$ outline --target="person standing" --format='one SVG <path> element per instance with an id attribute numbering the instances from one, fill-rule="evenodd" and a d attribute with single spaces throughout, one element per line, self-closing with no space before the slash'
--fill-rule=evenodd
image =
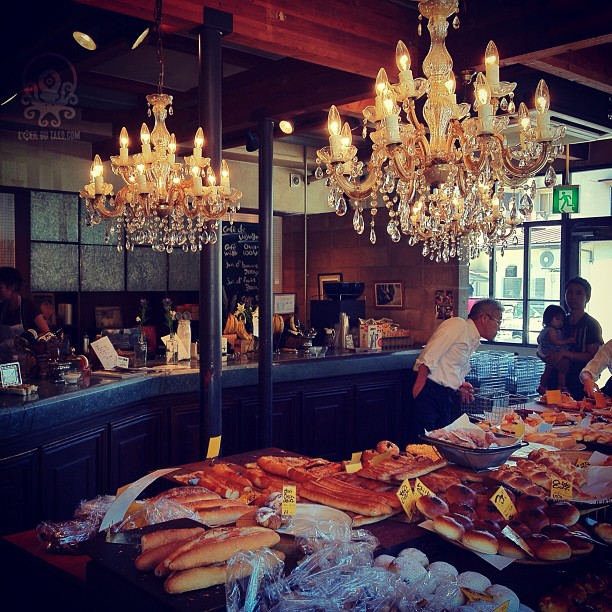
<path id="1" fill-rule="evenodd" d="M 23 277 L 17 269 L 10 267 L 0 267 L 0 347 L 3 360 L 12 358 L 14 339 L 28 329 L 35 328 L 39 335 L 50 331 L 46 321 L 39 306 L 33 301 L 23 298 L 19 293 L 23 283 Z"/>
<path id="2" fill-rule="evenodd" d="M 569 392 L 576 401 L 584 398 L 584 389 L 580 377 L 581 371 L 595 355 L 603 342 L 601 326 L 596 319 L 584 311 L 591 296 L 591 285 L 586 279 L 576 276 L 566 282 L 565 289 L 565 300 L 569 313 L 563 327 L 563 333 L 566 338 L 576 337 L 576 339 L 569 352 L 552 352 L 545 359 L 545 363 L 566 374 L 566 385 Z M 549 388 L 554 389 L 559 387 L 554 384 L 554 372 L 549 383 Z"/>
<path id="3" fill-rule="evenodd" d="M 610 340 L 602 346 L 601 346 L 593 358 L 586 365 L 582 370 L 580 374 L 580 379 L 584 386 L 584 391 L 589 397 L 594 398 L 594 392 L 600 390 L 596 382 L 606 366 L 612 374 L 612 340 Z M 605 395 L 612 396 L 612 376 L 601 390 Z"/>
<path id="4" fill-rule="evenodd" d="M 454 392 L 459 392 L 464 400 L 470 399 L 473 395 L 472 385 L 464 380 L 471 368 L 469 360 L 474 351 L 479 347 L 481 338 L 493 341 L 502 323 L 503 307 L 499 301 L 491 299 L 484 299 L 473 304 L 467 319 L 455 317 L 445 320 L 436 330 L 416 360 L 411 381 L 413 400 L 406 416 L 407 426 L 406 433 L 410 441 L 414 441 L 427 430 L 428 431 L 449 425 L 451 418 L 451 408 Z"/>

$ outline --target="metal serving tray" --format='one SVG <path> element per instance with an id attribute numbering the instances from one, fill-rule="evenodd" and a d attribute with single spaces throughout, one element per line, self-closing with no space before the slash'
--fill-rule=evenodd
<path id="1" fill-rule="evenodd" d="M 464 447 L 424 435 L 419 437 L 428 444 L 432 445 L 449 461 L 472 469 L 476 471 L 484 470 L 501 465 L 517 450 L 524 446 L 528 444 L 513 436 L 500 435 L 496 435 L 498 446 L 500 447 L 491 449 L 474 449 Z"/>

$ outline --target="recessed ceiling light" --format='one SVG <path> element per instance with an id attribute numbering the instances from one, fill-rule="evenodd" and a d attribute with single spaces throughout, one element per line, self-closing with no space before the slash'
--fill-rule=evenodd
<path id="1" fill-rule="evenodd" d="M 73 37 L 78 44 L 84 48 L 88 50 L 92 51 L 96 50 L 97 46 L 94 40 L 87 34 L 83 32 L 79 31 L 73 31 Z"/>
<path id="2" fill-rule="evenodd" d="M 294 127 L 291 121 L 285 120 L 281 120 L 279 123 L 279 127 L 282 132 L 286 134 L 290 134 L 293 133 Z"/>

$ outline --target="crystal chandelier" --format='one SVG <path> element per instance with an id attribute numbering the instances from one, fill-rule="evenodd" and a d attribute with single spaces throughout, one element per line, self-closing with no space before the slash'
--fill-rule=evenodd
<path id="1" fill-rule="evenodd" d="M 367 125 L 373 124 L 371 158 L 366 170 L 356 156 L 357 149 L 352 143 L 350 125 L 342 122 L 336 106 L 332 106 L 328 114 L 329 145 L 317 152 L 317 177 L 322 178 L 327 174 L 330 191 L 328 203 L 341 217 L 348 211 L 347 198 L 353 210 L 353 228 L 361 235 L 365 228 L 363 213 L 369 199 L 370 214 L 370 242 L 376 243 L 375 221 L 380 193 L 389 216 L 386 229 L 393 242 L 399 242 L 402 233 L 408 236 L 409 246 L 422 242 L 422 254 L 434 260 L 448 262 L 450 258 L 471 259 L 499 244 L 503 247 L 516 240 L 516 228 L 532 210 L 536 181 L 526 182 L 562 152 L 565 127 L 551 127 L 549 114 L 550 98 L 545 81 L 540 81 L 536 90 L 537 123 L 533 126 L 527 107 L 522 102 L 516 112 L 513 96 L 516 83 L 499 81 L 499 54 L 492 40 L 485 50 L 486 76 L 480 72 L 474 80 L 476 117 L 470 117 L 470 104 L 456 102 L 452 59 L 445 46 L 449 17 L 458 12 L 458 0 L 427 0 L 419 3 L 420 19 L 426 17 L 431 38 L 430 49 L 423 63 L 424 78 L 413 78 L 408 50 L 400 40 L 395 51 L 400 83 L 391 84 L 383 67 L 376 76 L 375 105 L 363 109 L 363 137 L 367 137 Z M 511 117 L 517 114 L 520 143 L 511 146 L 505 137 Z M 551 165 L 545 174 L 545 184 L 551 187 L 557 180 Z M 423 123 L 417 117 L 415 101 L 424 96 Z M 456 15 L 452 26 L 460 27 Z"/>
<path id="2" fill-rule="evenodd" d="M 154 250 L 172 252 L 175 248 L 195 252 L 202 249 L 202 245 L 217 243 L 219 222 L 227 214 L 230 224 L 235 211 L 240 208 L 241 192 L 231 187 L 227 162 L 222 160 L 219 186 L 209 158 L 203 157 L 204 134 L 201 127 L 197 130 L 194 140 L 193 154 L 184 158 L 184 164 L 176 160 L 176 136 L 169 133 L 165 121 L 168 114 L 173 115 L 172 96 L 163 93 L 163 50 L 161 42 L 161 0 L 156 0 L 155 21 L 158 34 L 158 52 L 160 72 L 158 93 L 147 96 L 149 118 L 153 114 L 155 123 L 151 133 L 144 122 L 141 128 L 141 151 L 132 155 L 128 152 L 129 137 L 125 127 L 121 129 L 119 155 L 110 157 L 112 171 L 126 183 L 113 198 L 113 185 L 104 182 L 102 160 L 96 154 L 91 167 L 91 182 L 83 187 L 80 193 L 86 204 L 86 225 L 90 227 L 104 220 L 108 221 L 106 241 L 115 233 L 118 251 L 133 250 L 135 244 L 150 244 Z"/>

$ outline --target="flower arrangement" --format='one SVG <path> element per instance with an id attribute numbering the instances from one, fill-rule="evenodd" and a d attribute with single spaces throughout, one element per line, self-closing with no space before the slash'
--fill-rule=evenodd
<path id="1" fill-rule="evenodd" d="M 139 301 L 140 315 L 136 316 L 137 328 L 140 335 L 142 332 L 142 328 L 148 317 L 149 304 L 147 299 L 143 298 Z"/>
<path id="2" fill-rule="evenodd" d="M 168 298 L 162 299 L 162 304 L 164 311 L 164 317 L 171 336 L 174 332 L 174 323 L 176 315 L 176 311 L 172 310 L 172 301 Z"/>
<path id="3" fill-rule="evenodd" d="M 253 317 L 257 311 L 257 307 L 253 308 L 252 302 L 251 298 L 245 298 L 245 303 L 237 303 L 236 309 L 234 314 L 238 320 L 243 321 L 247 330 L 252 333 L 253 331 Z"/>

